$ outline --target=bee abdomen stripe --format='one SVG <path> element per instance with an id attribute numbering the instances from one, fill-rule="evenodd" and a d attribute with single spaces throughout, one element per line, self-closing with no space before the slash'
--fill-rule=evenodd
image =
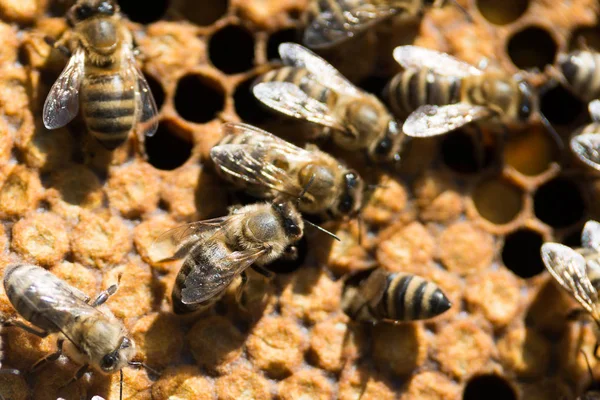
<path id="1" fill-rule="evenodd" d="M 428 284 L 426 281 L 422 281 L 415 290 L 413 294 L 411 303 L 412 307 L 412 312 L 411 319 L 421 319 L 422 315 L 421 314 L 423 310 L 423 301 L 426 290 Z"/>
<path id="2" fill-rule="evenodd" d="M 130 107 L 115 105 L 116 106 L 104 107 L 89 107 L 92 109 L 86 110 L 86 117 L 91 118 L 103 119 L 116 118 L 131 116 L 135 113 L 135 108 Z"/>
<path id="3" fill-rule="evenodd" d="M 102 136 L 102 134 L 114 134 L 118 133 L 129 132 L 133 125 L 133 118 L 119 118 L 115 119 L 105 118 L 88 118 L 87 122 L 89 129 L 99 136 Z"/>
<path id="4" fill-rule="evenodd" d="M 389 315 L 392 319 L 403 320 L 405 317 L 405 301 L 408 288 L 414 277 L 410 275 L 405 276 L 397 276 L 391 284 L 388 290 L 392 291 L 388 295 L 388 307 L 387 307 Z M 395 284 L 395 282 L 398 278 L 400 279 Z"/>

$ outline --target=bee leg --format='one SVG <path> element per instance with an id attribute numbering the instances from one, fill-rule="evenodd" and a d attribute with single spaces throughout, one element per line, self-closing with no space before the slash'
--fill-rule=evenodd
<path id="1" fill-rule="evenodd" d="M 274 277 L 274 273 L 266 269 L 261 266 L 256 265 L 252 265 L 252 268 L 257 272 L 265 277 L 269 279 L 271 279 Z"/>
<path id="2" fill-rule="evenodd" d="M 5 327 L 16 327 L 24 330 L 29 333 L 37 336 L 41 338 L 44 338 L 48 336 L 49 332 L 37 330 L 21 322 L 22 321 L 10 320 L 12 321 L 7 321 L 3 323 L 4 328 Z"/>
<path id="3" fill-rule="evenodd" d="M 101 292 L 91 305 L 93 307 L 97 307 L 105 303 L 110 297 L 111 296 L 115 294 L 118 289 L 119 283 L 111 285 L 107 290 Z M 120 280 L 120 275 L 119 277 L 119 282 Z"/>
<path id="4" fill-rule="evenodd" d="M 245 291 L 248 281 L 248 277 L 246 272 L 245 271 L 240 274 L 241 278 L 241 282 L 236 291 L 235 298 L 237 303 L 243 311 L 247 311 L 247 300 L 245 295 Z"/>
<path id="5" fill-rule="evenodd" d="M 50 46 L 58 50 L 62 53 L 67 57 L 71 57 L 72 53 L 66 45 L 62 43 L 62 39 L 61 41 L 57 41 L 57 40 L 49 36 L 44 36 L 44 41 Z"/>
<path id="6" fill-rule="evenodd" d="M 580 321 L 583 319 L 585 319 L 588 314 L 587 313 L 583 308 L 575 308 L 571 310 L 570 310 L 568 314 L 566 315 L 566 319 L 569 321 Z"/>
<path id="7" fill-rule="evenodd" d="M 600 355 L 598 354 L 598 350 L 600 347 L 600 342 L 597 341 L 595 344 L 593 352 L 594 357 L 598 360 L 600 360 Z"/>
<path id="8" fill-rule="evenodd" d="M 37 361 L 31 368 L 29 372 L 33 372 L 37 371 L 47 364 L 49 362 L 53 362 L 57 360 L 61 355 L 63 351 L 62 349 L 64 341 L 64 339 L 58 339 L 57 342 L 57 351 Z"/>
<path id="9" fill-rule="evenodd" d="M 83 377 L 88 370 L 89 366 L 85 364 L 77 371 L 74 377 L 69 380 L 66 384 L 62 385 L 59 389 L 59 391 L 62 390 Z"/>

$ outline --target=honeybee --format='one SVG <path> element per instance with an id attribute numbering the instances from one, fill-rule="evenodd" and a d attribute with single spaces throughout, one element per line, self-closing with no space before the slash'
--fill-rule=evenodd
<path id="1" fill-rule="evenodd" d="M 590 317 L 594 322 L 592 327 L 597 340 L 593 355 L 598 358 L 597 352 L 600 345 L 600 310 L 598 302 L 598 288 L 600 288 L 600 224 L 595 221 L 588 221 L 585 225 L 581 235 L 582 248 L 575 250 L 567 246 L 556 243 L 546 243 L 542 245 L 541 252 L 542 259 L 546 267 L 552 276 L 584 309 L 576 309 L 576 314 L 571 313 L 571 315 Z"/>
<path id="2" fill-rule="evenodd" d="M 440 7 L 445 0 L 314 0 L 310 3 L 307 13 L 308 25 L 304 33 L 303 42 L 309 48 L 324 48 L 339 44 L 355 36 L 382 21 L 398 13 L 403 12 L 411 16 L 416 16 L 429 6 Z M 457 2 L 453 1 L 466 16 L 470 20 L 468 13 Z"/>
<path id="3" fill-rule="evenodd" d="M 223 126 L 224 137 L 219 144 L 211 149 L 211 157 L 220 175 L 258 197 L 265 198 L 274 198 L 283 194 L 299 199 L 298 210 L 310 214 L 323 214 L 331 218 L 356 214 L 361 207 L 364 184 L 357 172 L 349 169 L 334 158 L 313 145 L 308 145 L 306 150 L 298 147 L 263 130 L 246 124 L 228 123 Z"/>
<path id="4" fill-rule="evenodd" d="M 394 273 L 386 271 L 380 268 L 376 268 L 369 272 L 367 278 L 363 277 L 363 273 L 356 275 L 361 278 L 357 282 L 355 276 L 346 282 L 342 297 L 342 308 L 354 321 L 371 323 L 384 322 L 391 322 L 412 321 L 432 318 L 446 312 L 452 305 L 450 301 L 437 285 L 418 276 L 406 273 Z"/>
<path id="5" fill-rule="evenodd" d="M 365 150 L 371 160 L 378 162 L 400 161 L 400 152 L 405 139 L 397 122 L 382 103 L 374 96 L 359 89 L 352 84 L 327 62 L 309 50 L 295 43 L 284 43 L 279 46 L 279 53 L 285 66 L 277 70 L 271 71 L 257 78 L 253 91 L 254 95 L 267 106 L 286 115 L 312 122 L 327 128 L 325 133 L 330 133 L 334 142 L 339 146 L 348 150 Z"/>
<path id="6" fill-rule="evenodd" d="M 163 234 L 157 239 L 157 243 L 171 242 L 177 249 L 172 257 L 161 261 L 184 258 L 183 264 L 177 276 L 172 293 L 173 308 L 175 313 L 183 314 L 206 309 L 219 299 L 237 276 L 241 275 L 242 281 L 238 295 L 247 279 L 245 270 L 249 267 L 270 278 L 272 274 L 262 266 L 282 257 L 294 257 L 296 250 L 294 244 L 303 237 L 304 223 L 301 215 L 292 202 L 276 200 L 271 203 L 261 203 L 248 205 L 233 211 L 227 216 L 196 222 L 178 227 Z"/>
<path id="7" fill-rule="evenodd" d="M 44 105 L 43 120 L 47 129 L 55 129 L 65 126 L 78 114 L 80 106 L 89 132 L 106 148 L 110 150 L 114 149 L 123 143 L 134 128 L 140 134 L 150 136 L 154 134 L 158 125 L 156 104 L 146 80 L 136 65 L 133 47 L 133 36 L 121 19 L 118 6 L 113 0 L 80 0 L 67 12 L 67 20 L 72 29 L 68 31 L 55 43 L 56 47 L 70 54 L 69 62 L 52 87 Z"/>
<path id="8" fill-rule="evenodd" d="M 600 61 L 600 53 L 589 50 L 577 50 L 570 53 L 562 54 L 558 57 L 558 64 L 561 75 L 561 81 L 578 97 L 587 102 L 600 98 L 600 71 L 598 68 Z"/>
<path id="9" fill-rule="evenodd" d="M 104 304 L 109 297 L 116 292 L 118 285 L 113 285 L 103 292 L 93 301 L 81 291 L 69 285 L 41 267 L 28 264 L 18 264 L 6 267 L 4 278 L 4 287 L 9 300 L 19 315 L 33 326 L 28 325 L 20 321 L 6 321 L 4 326 L 15 326 L 42 338 L 52 333 L 60 333 L 57 343 L 58 351 L 35 363 L 31 370 L 36 370 L 48 362 L 56 360 L 63 352 L 73 361 L 82 365 L 70 383 L 82 377 L 90 368 L 102 374 L 121 373 L 121 399 L 122 397 L 122 368 L 128 365 L 142 365 L 131 360 L 135 353 L 135 344 L 122 324 Z"/>
<path id="10" fill-rule="evenodd" d="M 484 71 L 447 54 L 415 46 L 400 46 L 394 49 L 393 57 L 405 69 L 391 80 L 385 90 L 390 107 L 397 117 L 402 118 L 408 116 L 403 126 L 403 131 L 406 135 L 414 137 L 429 137 L 444 134 L 472 122 L 484 119 L 497 118 L 504 124 L 523 124 L 529 121 L 533 113 L 537 108 L 537 99 L 526 82 L 517 75 L 512 76 L 502 71 Z M 543 117 L 542 122 L 547 125 L 547 121 Z"/>
<path id="11" fill-rule="evenodd" d="M 595 169 L 600 171 L 600 100 L 594 100 L 588 104 L 589 112 L 593 122 L 585 126 L 571 138 L 570 143 L 571 150 L 585 164 Z"/>

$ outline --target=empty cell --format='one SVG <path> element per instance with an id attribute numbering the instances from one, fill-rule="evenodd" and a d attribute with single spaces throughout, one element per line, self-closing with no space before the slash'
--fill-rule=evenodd
<path id="1" fill-rule="evenodd" d="M 236 88 L 233 96 L 235 109 L 239 117 L 245 122 L 253 124 L 259 124 L 265 122 L 268 118 L 273 118 L 274 114 L 268 111 L 266 107 L 254 96 L 251 90 L 255 77 L 252 77 L 240 83 Z"/>
<path id="2" fill-rule="evenodd" d="M 143 1 L 143 6 L 139 0 L 118 0 L 118 2 L 122 12 L 132 21 L 144 24 L 155 22 L 162 18 L 165 14 L 169 5 L 169 0 L 149 0 Z"/>
<path id="3" fill-rule="evenodd" d="M 559 125 L 568 125 L 573 123 L 584 114 L 587 114 L 587 106 L 567 89 L 562 86 L 558 85 L 542 94 L 540 101 L 540 108 L 542 112 L 552 124 Z"/>
<path id="4" fill-rule="evenodd" d="M 538 175 L 548 170 L 553 162 L 558 160 L 559 156 L 559 146 L 555 138 L 551 136 L 547 130 L 540 126 L 535 127 L 531 127 L 511 135 L 504 147 L 504 159 L 506 164 L 514 168 L 521 173 L 528 176 L 533 176 Z M 535 152 L 530 150 L 535 148 Z"/>
<path id="5" fill-rule="evenodd" d="M 158 109 L 159 111 L 164 103 L 165 97 L 165 92 L 161 83 L 153 77 L 149 75 L 144 75 L 147 81 L 150 88 Z"/>
<path id="6" fill-rule="evenodd" d="M 198 0 L 172 0 L 173 4 L 173 15 L 197 25 L 202 26 L 210 26 L 226 14 L 229 7 L 229 0 L 202 0 L 202 4 L 200 7 Z"/>
<path id="7" fill-rule="evenodd" d="M 487 374 L 485 375 L 478 375 L 471 378 L 467 384 L 463 393 L 463 400 L 478 400 L 482 399 L 491 400 L 516 400 L 517 398 L 515 391 L 510 384 L 507 379 L 495 374 Z"/>
<path id="8" fill-rule="evenodd" d="M 502 253 L 502 259 L 506 267 L 518 276 L 522 278 L 531 278 L 543 272 L 545 268 L 541 258 L 540 251 L 543 241 L 541 234 L 532 230 L 526 229 L 520 229 L 506 236 Z"/>
<path id="9" fill-rule="evenodd" d="M 225 104 L 225 97 L 223 88 L 218 82 L 210 78 L 200 75 L 186 75 L 179 80 L 176 90 L 175 97 L 175 107 L 179 115 L 187 121 L 197 123 L 206 123 L 216 118 L 223 109 Z"/>
<path id="10" fill-rule="evenodd" d="M 473 174 L 481 171 L 491 164 L 493 160 L 494 149 L 483 141 L 483 136 L 479 134 L 475 128 L 467 130 L 456 130 L 444 136 L 441 147 L 442 158 L 445 165 L 449 167 L 453 171 L 464 174 Z"/>
<path id="11" fill-rule="evenodd" d="M 543 222 L 555 228 L 563 228 L 568 227 L 578 222 L 583 218 L 585 210 L 585 203 L 578 185 L 574 182 L 563 177 L 558 177 L 540 186 L 534 195 L 534 203 L 535 215 Z"/>
<path id="12" fill-rule="evenodd" d="M 244 72 L 252 68 L 254 64 L 254 38 L 251 32 L 241 26 L 235 25 L 228 25 L 213 34 L 209 41 L 208 50 L 210 60 L 215 67 L 227 74 L 234 74 Z"/>
<path id="13" fill-rule="evenodd" d="M 145 147 L 149 162 L 157 169 L 166 170 L 172 170 L 177 168 L 184 164 L 190 157 L 193 145 L 190 141 L 186 141 L 171 131 L 169 127 L 163 122 L 161 122 L 155 135 L 145 139 Z"/>
<path id="14" fill-rule="evenodd" d="M 546 29 L 538 26 L 530 26 L 522 30 L 513 33 L 507 44 L 507 49 L 509 56 L 516 67 L 524 70 L 537 68 L 542 71 L 546 65 L 553 64 L 557 51 L 557 44 L 554 39 Z"/>
<path id="15" fill-rule="evenodd" d="M 526 11 L 529 5 L 529 0 L 507 0 L 503 1 L 491 0 L 477 0 L 477 7 L 481 15 L 492 24 L 501 25 L 505 25 L 513 22 L 520 18 Z"/>
<path id="16" fill-rule="evenodd" d="M 472 194 L 472 199 L 479 215 L 489 221 L 495 224 L 507 224 L 517 217 L 523 206 L 523 193 L 519 188 L 501 178 L 482 180 L 476 187 Z"/>

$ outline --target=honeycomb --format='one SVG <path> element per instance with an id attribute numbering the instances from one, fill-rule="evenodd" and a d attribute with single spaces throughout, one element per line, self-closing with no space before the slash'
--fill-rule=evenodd
<path id="1" fill-rule="evenodd" d="M 336 151 L 378 185 L 363 212 L 363 226 L 354 221 L 328 221 L 323 224 L 342 239 L 333 243 L 309 229 L 297 262 L 277 262 L 270 268 L 278 273 L 273 283 L 252 275 L 246 310 L 235 304 L 234 288 L 203 316 L 177 317 L 170 310 L 170 293 L 179 265 L 154 263 L 161 250 L 150 245 L 159 234 L 178 224 L 226 214 L 228 205 L 238 201 L 206 163 L 209 149 L 220 139 L 222 121 L 243 121 L 266 128 L 299 144 L 303 125 L 274 115 L 262 108 L 249 91 L 253 78 L 273 67 L 279 42 L 298 40 L 308 0 L 177 0 L 119 1 L 144 55 L 143 68 L 161 112 L 157 135 L 145 140 L 142 153 L 131 142 L 110 153 L 86 136 L 80 119 L 57 131 L 45 131 L 41 122 L 42 102 L 67 60 L 44 43 L 44 36 L 56 37 L 67 27 L 63 18 L 69 0 L 0 0 L 0 221 L 0 273 L 10 263 L 25 261 L 41 265 L 91 296 L 121 278 L 119 291 L 106 303 L 129 328 L 139 348 L 136 358 L 160 371 L 160 376 L 128 367 L 124 374 L 124 399 L 484 399 L 573 399 L 592 385 L 580 347 L 590 354 L 595 341 L 589 326 L 564 321 L 573 303 L 551 280 L 540 259 L 539 247 L 547 239 L 577 246 L 584 221 L 598 217 L 600 183 L 537 124 L 503 136 L 487 131 L 475 136 L 470 127 L 437 139 L 414 140 L 400 171 L 362 165 L 357 156 Z M 428 10 L 418 21 L 401 15 L 322 55 L 362 88 L 378 94 L 398 68 L 390 55 L 394 46 L 411 43 L 444 51 L 477 65 L 482 59 L 514 73 L 522 69 L 541 94 L 540 108 L 564 139 L 588 120 L 585 105 L 561 87 L 551 83 L 549 68 L 559 53 L 578 47 L 583 37 L 588 46 L 600 49 L 599 4 L 594 0 L 559 2 L 552 0 L 458 0 L 470 12 L 469 20 L 453 5 Z M 431 321 L 392 325 L 363 326 L 351 322 L 340 309 L 341 275 L 377 265 L 392 271 L 414 272 L 437 283 L 455 304 L 451 310 Z M 119 377 L 93 374 L 61 389 L 79 367 L 63 358 L 34 374 L 0 375 L 0 394 L 9 400 L 40 399 L 119 398 Z M 13 327 L 3 330 L 4 367 L 27 371 L 35 361 L 55 350 L 54 338 L 40 339 Z M 16 315 L 1 288 L 0 314 Z"/>

